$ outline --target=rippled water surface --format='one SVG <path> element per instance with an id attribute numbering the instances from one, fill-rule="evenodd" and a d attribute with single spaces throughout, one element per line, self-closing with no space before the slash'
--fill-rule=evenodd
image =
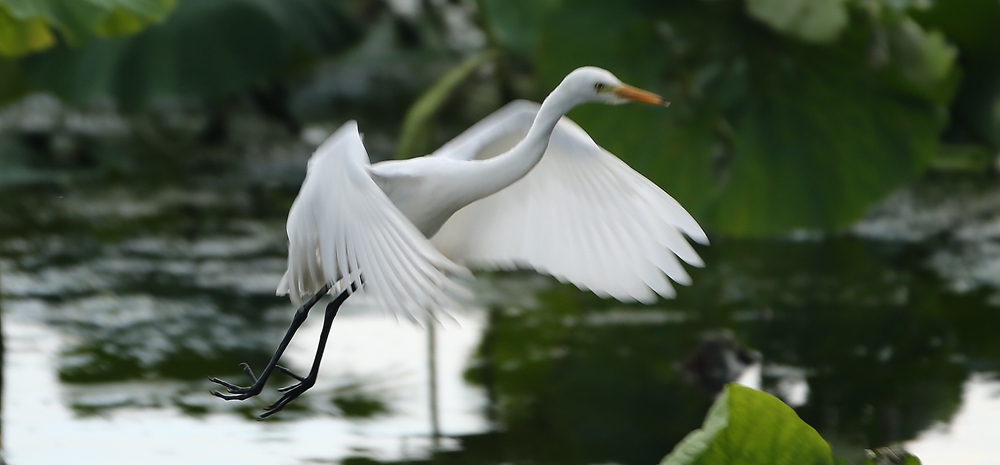
<path id="1" fill-rule="evenodd" d="M 4 457 L 11 464 L 339 463 L 384 462 L 654 464 L 701 421 L 718 388 L 732 379 L 776 393 L 832 443 L 838 456 L 858 458 L 863 448 L 899 442 L 929 463 L 993 463 L 1000 450 L 1000 336 L 1000 189 L 990 181 L 940 178 L 894 196 L 848 234 L 827 237 L 805 233 L 768 241 L 715 240 L 701 251 L 708 268 L 693 271 L 694 285 L 680 290 L 678 299 L 647 307 L 604 300 L 533 273 L 483 274 L 469 284 L 476 296 L 434 330 L 438 437 L 431 421 L 429 332 L 352 296 L 336 321 L 318 385 L 275 418 L 261 422 L 254 419 L 285 379 L 276 379 L 259 400 L 227 403 L 210 395 L 209 375 L 241 381 L 240 361 L 263 367 L 295 309 L 272 292 L 284 268 L 284 216 L 301 178 L 308 147 L 262 148 L 240 165 L 187 160 L 119 170 L 98 159 L 94 176 L 61 176 L 57 169 L 8 175 L 0 189 L 0 284 L 5 350 L 2 423 Z M 293 342 L 283 363 L 307 372 L 322 318 L 314 315 Z"/>

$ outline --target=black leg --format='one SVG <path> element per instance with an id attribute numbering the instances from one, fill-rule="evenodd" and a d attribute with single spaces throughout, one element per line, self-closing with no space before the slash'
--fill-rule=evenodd
<path id="1" fill-rule="evenodd" d="M 247 387 L 242 387 L 214 377 L 209 380 L 224 387 L 225 387 L 229 394 L 224 394 L 218 391 L 211 391 L 212 394 L 226 400 L 244 400 L 257 395 L 261 392 L 268 378 L 276 367 L 279 360 L 296 331 L 306 319 L 310 310 L 330 289 L 330 284 L 323 287 L 297 310 L 289 327 L 268 364 L 258 378 L 247 364 L 242 362 L 241 366 L 253 384 Z M 281 371 L 286 371 L 282 366 Z"/>
<path id="2" fill-rule="evenodd" d="M 300 382 L 277 389 L 284 393 L 280 399 L 265 408 L 265 412 L 260 415 L 260 419 L 264 419 L 280 411 L 293 400 L 309 389 L 315 384 L 321 362 L 333 321 L 344 301 L 349 297 L 349 293 L 345 290 L 327 305 L 322 331 L 320 336 L 316 353 L 309 374 L 304 377 L 294 374 L 285 367 L 277 366 L 279 370 Z"/>

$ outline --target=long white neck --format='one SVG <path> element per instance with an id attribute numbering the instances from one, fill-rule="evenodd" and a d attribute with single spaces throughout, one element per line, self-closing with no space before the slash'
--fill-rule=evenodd
<path id="1" fill-rule="evenodd" d="M 469 202 L 477 200 L 493 194 L 514 183 L 528 173 L 540 160 L 548 146 L 551 134 L 556 124 L 575 104 L 557 87 L 543 102 L 525 138 L 508 151 L 486 160 L 471 162 L 476 164 L 471 174 L 475 183 L 469 183 L 475 186 L 474 192 L 470 192 L 471 198 Z"/>

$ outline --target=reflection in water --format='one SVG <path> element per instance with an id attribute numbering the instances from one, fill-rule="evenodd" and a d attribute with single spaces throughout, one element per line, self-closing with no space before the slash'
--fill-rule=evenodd
<path id="1" fill-rule="evenodd" d="M 997 420 L 1000 416 L 1000 382 L 995 375 L 975 374 L 963 386 L 963 405 L 959 410 L 947 423 L 941 422 L 919 434 L 915 440 L 906 445 L 908 450 L 921 459 L 923 463 L 994 463 L 997 459 L 997 444 L 1000 439 L 1000 434 L 997 430 Z"/>
<path id="2" fill-rule="evenodd" d="M 432 450 L 437 452 L 440 448 L 441 432 L 440 428 L 438 396 L 437 349 L 436 333 L 437 329 L 435 323 L 430 321 L 431 317 L 425 325 L 427 330 L 428 388 L 429 410 L 432 444 Z"/>
<path id="3" fill-rule="evenodd" d="M 0 201 L 0 282 L 7 349 L 4 445 L 14 463 L 182 463 L 212 460 L 250 464 L 353 461 L 506 463 L 511 462 L 655 464 L 682 436 L 699 426 L 716 390 L 733 378 L 777 394 L 832 442 L 838 455 L 857 458 L 863 449 L 907 440 L 914 452 L 932 454 L 947 440 L 939 425 L 987 424 L 1000 418 L 990 407 L 966 408 L 1000 403 L 981 389 L 1000 366 L 1000 314 L 994 305 L 996 287 L 982 279 L 972 284 L 961 268 L 997 236 L 984 233 L 975 247 L 968 233 L 949 243 L 940 230 L 917 241 L 836 237 L 822 240 L 718 241 L 700 251 L 710 267 L 693 271 L 695 285 L 680 290 L 680 298 L 649 307 L 607 301 L 531 273 L 484 274 L 474 284 L 478 301 L 430 334 L 413 325 L 397 323 L 356 296 L 333 326 L 328 357 L 317 386 L 273 421 L 250 421 L 274 392 L 259 401 L 226 404 L 208 395 L 207 375 L 240 376 L 238 363 L 265 364 L 293 309 L 272 291 L 285 266 L 282 219 L 294 189 L 243 188 L 237 182 L 232 192 L 195 186 L 136 189 L 62 186 L 57 197 L 47 189 L 7 189 Z M 320 321 L 311 318 L 289 349 L 286 362 L 300 370 L 310 362 Z M 891 230 L 892 221 L 872 221 L 866 236 Z M 988 269 L 980 263 L 963 269 Z M 437 371 L 435 386 L 427 371 Z"/>
<path id="4" fill-rule="evenodd" d="M 252 419 L 266 399 L 244 407 L 222 402 L 207 394 L 211 384 L 206 381 L 182 381 L 158 378 L 122 382 L 78 385 L 58 382 L 51 363 L 58 360 L 65 336 L 48 325 L 27 321 L 10 323 L 12 364 L 19 375 L 11 380 L 11 390 L 21 394 L 9 400 L 6 422 L 11 432 L 9 454 L 12 463 L 38 464 L 53 463 L 231 463 L 298 463 L 309 460 L 326 461 L 357 454 L 388 462 L 424 457 L 431 448 L 426 407 L 425 333 L 412 325 L 397 325 L 366 308 L 345 308 L 330 340 L 330 356 L 313 393 L 300 399 L 303 405 L 274 421 L 258 422 Z M 486 426 L 476 413 L 484 402 L 478 391 L 461 382 L 461 372 L 483 324 L 474 317 L 457 315 L 463 328 L 451 327 L 439 333 L 443 434 L 455 436 L 483 430 Z M 292 365 L 311 362 L 313 343 L 293 344 L 288 349 Z M 313 320 L 301 329 L 306 335 L 315 337 L 319 327 Z M 92 406 L 88 413 L 69 406 L 82 404 Z M 445 449 L 453 444 L 443 441 Z"/>

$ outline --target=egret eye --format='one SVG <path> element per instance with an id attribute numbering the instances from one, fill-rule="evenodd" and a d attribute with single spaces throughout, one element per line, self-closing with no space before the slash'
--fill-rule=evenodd
<path id="1" fill-rule="evenodd" d="M 599 93 L 603 91 L 605 87 L 606 86 L 602 83 L 596 83 L 594 86 L 595 91 Z"/>

